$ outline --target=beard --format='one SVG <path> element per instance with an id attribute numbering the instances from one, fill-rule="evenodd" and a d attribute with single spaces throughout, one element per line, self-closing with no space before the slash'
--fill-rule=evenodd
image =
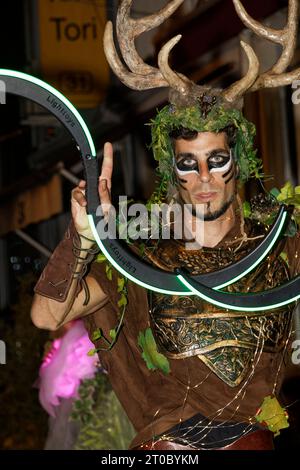
<path id="1" fill-rule="evenodd" d="M 202 212 L 200 215 L 200 210 L 199 212 L 194 204 L 192 207 L 192 212 L 191 210 L 192 215 L 203 221 L 212 221 L 217 219 L 225 213 L 232 203 L 234 199 L 234 194 L 232 194 L 228 201 L 227 201 L 218 209 L 214 211 L 211 211 L 210 207 L 210 203 L 207 204 L 208 208 L 207 213 L 203 214 Z"/>

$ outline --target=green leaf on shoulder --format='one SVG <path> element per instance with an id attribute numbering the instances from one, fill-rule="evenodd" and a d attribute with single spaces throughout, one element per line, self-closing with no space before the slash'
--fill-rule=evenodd
<path id="1" fill-rule="evenodd" d="M 125 283 L 125 279 L 123 276 L 122 278 L 118 277 L 117 284 L 118 284 L 118 288 L 117 290 L 118 292 L 122 292 L 124 288 Z"/>
<path id="2" fill-rule="evenodd" d="M 99 263 L 101 263 L 107 261 L 107 259 L 103 253 L 99 253 L 96 258 L 95 261 Z"/>
<path id="3" fill-rule="evenodd" d="M 280 192 L 278 188 L 275 187 L 271 189 L 269 193 L 277 199 L 278 195 L 279 197 Z"/>
<path id="4" fill-rule="evenodd" d="M 127 297 L 125 294 L 125 293 L 122 292 L 121 297 L 118 302 L 118 306 L 121 307 L 126 306 L 128 302 Z"/>
<path id="5" fill-rule="evenodd" d="M 93 356 L 97 353 L 97 349 L 93 348 L 94 349 L 89 350 L 87 354 L 89 356 Z"/>
<path id="6" fill-rule="evenodd" d="M 114 341 L 116 338 L 117 334 L 115 329 L 111 329 L 109 334 L 112 340 Z"/>
<path id="7" fill-rule="evenodd" d="M 151 328 L 147 328 L 144 332 L 140 332 L 138 338 L 138 344 L 142 350 L 142 356 L 145 361 L 147 366 L 149 370 L 154 370 L 159 369 L 166 375 L 170 373 L 170 367 L 168 359 L 162 354 L 158 352 L 157 347 Z"/>
<path id="8" fill-rule="evenodd" d="M 300 205 L 300 186 L 295 186 L 294 188 L 290 181 L 287 181 L 284 186 L 280 189 L 280 193 L 277 196 L 277 200 L 286 204 L 290 204 L 296 206 L 294 207 L 299 207 Z"/>
<path id="9" fill-rule="evenodd" d="M 102 331 L 99 327 L 97 330 L 93 331 L 91 339 L 93 340 L 91 341 L 96 341 L 100 339 L 102 336 Z"/>
<path id="10" fill-rule="evenodd" d="M 106 275 L 109 281 L 110 280 L 111 282 L 112 278 L 112 269 L 111 265 L 106 265 L 105 269 L 106 271 Z"/>
<path id="11" fill-rule="evenodd" d="M 287 265 L 288 267 L 289 265 L 288 257 L 286 252 L 282 251 L 279 256 L 279 257 L 283 259 L 283 260 Z"/>

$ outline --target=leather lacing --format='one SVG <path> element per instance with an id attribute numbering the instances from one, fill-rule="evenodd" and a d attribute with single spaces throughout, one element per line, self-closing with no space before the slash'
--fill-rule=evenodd
<path id="1" fill-rule="evenodd" d="M 85 295 L 85 299 L 83 303 L 83 306 L 87 305 L 90 299 L 90 294 L 88 286 L 85 278 L 84 277 L 87 271 L 88 266 L 93 259 L 95 255 L 100 251 L 99 247 L 95 244 L 90 248 L 83 248 L 76 245 L 76 236 L 74 236 L 72 241 L 73 245 L 72 251 L 76 259 L 78 264 L 82 266 L 80 271 L 76 271 L 77 263 L 74 271 L 72 268 L 72 279 L 78 279 L 78 282 L 81 288 L 84 288 Z M 78 236 L 87 240 L 95 243 L 95 241 L 88 238 L 80 234 Z M 81 257 L 79 253 L 83 251 L 87 253 L 87 257 Z"/>

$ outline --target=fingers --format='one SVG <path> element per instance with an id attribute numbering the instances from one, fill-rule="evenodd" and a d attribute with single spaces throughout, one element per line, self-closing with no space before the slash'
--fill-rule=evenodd
<path id="1" fill-rule="evenodd" d="M 111 198 L 110 194 L 111 190 L 111 181 L 113 169 L 113 147 L 110 142 L 106 142 L 104 146 L 103 155 L 103 160 L 101 172 L 99 179 L 99 187 L 98 185 L 100 199 L 101 201 L 102 210 L 105 216 L 107 216 L 109 212 L 111 205 Z"/>
<path id="2" fill-rule="evenodd" d="M 113 147 L 111 143 L 110 142 L 106 142 L 104 146 L 103 156 L 103 160 L 101 172 L 99 179 L 99 181 L 106 180 L 107 182 L 107 187 L 108 191 L 111 191 L 111 182 L 113 167 Z"/>
<path id="3" fill-rule="evenodd" d="M 87 205 L 86 197 L 85 196 L 85 192 L 86 182 L 83 180 L 81 180 L 76 188 L 73 189 L 71 193 L 71 200 L 76 201 L 79 205 L 83 207 Z"/>
<path id="4" fill-rule="evenodd" d="M 101 202 L 101 205 L 104 215 L 107 215 L 109 211 L 111 206 L 111 202 L 110 193 L 108 189 L 107 183 L 106 179 L 103 179 L 99 181 L 99 194 Z"/>
<path id="5" fill-rule="evenodd" d="M 79 188 L 84 189 L 85 189 L 86 185 L 86 181 L 84 180 L 80 180 L 79 184 L 78 185 Z"/>
<path id="6" fill-rule="evenodd" d="M 111 198 L 110 194 L 111 188 L 111 183 L 113 168 L 113 147 L 110 142 L 106 142 L 104 146 L 103 156 L 103 160 L 100 177 L 99 178 L 99 184 L 98 189 L 101 202 L 102 209 L 104 214 L 107 215 L 110 209 L 111 205 Z M 81 180 L 76 188 L 72 192 L 72 199 L 79 203 L 82 207 L 88 205 L 85 197 L 86 181 Z"/>

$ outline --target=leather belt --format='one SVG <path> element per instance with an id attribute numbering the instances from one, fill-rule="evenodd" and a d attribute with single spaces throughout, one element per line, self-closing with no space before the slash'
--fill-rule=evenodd
<path id="1" fill-rule="evenodd" d="M 231 444 L 224 447 L 209 449 L 212 450 L 274 450 L 273 433 L 269 431 L 265 430 L 257 430 L 246 435 L 237 440 Z M 182 445 L 178 443 L 170 441 L 164 440 L 160 440 L 156 441 L 149 441 L 131 450 L 143 450 L 147 451 L 152 450 L 167 450 L 171 451 L 176 450 L 185 450 L 194 451 L 201 450 L 201 448 L 195 448 L 190 446 Z"/>

